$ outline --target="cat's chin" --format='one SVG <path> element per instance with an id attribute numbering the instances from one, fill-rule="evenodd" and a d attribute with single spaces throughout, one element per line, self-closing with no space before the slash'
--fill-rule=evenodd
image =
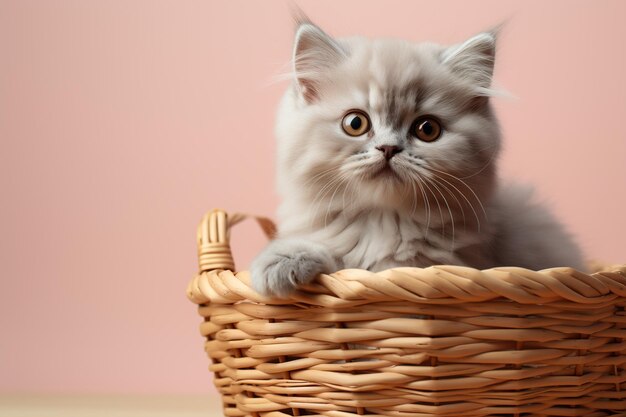
<path id="1" fill-rule="evenodd" d="M 376 208 L 388 208 L 399 209 L 407 203 L 407 197 L 410 197 L 413 187 L 405 182 L 399 174 L 391 168 L 376 173 L 361 183 L 362 191 L 365 191 L 361 195 L 366 198 L 365 204 L 371 204 Z"/>

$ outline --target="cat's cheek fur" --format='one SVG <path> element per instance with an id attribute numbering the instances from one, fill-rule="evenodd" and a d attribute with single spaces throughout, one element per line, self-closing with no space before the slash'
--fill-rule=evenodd
<path id="1" fill-rule="evenodd" d="M 252 283 L 255 290 L 264 295 L 286 296 L 293 292 L 298 286 L 310 282 L 319 274 L 335 272 L 338 268 L 338 264 L 324 245 L 309 240 L 298 238 L 287 238 L 285 239 L 277 239 L 271 242 L 253 262 L 250 269 Z"/>

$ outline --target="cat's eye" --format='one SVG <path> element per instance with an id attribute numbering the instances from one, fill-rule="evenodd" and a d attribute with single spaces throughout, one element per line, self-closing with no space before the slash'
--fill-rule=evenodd
<path id="1" fill-rule="evenodd" d="M 435 119 L 431 117 L 424 117 L 416 119 L 411 128 L 411 134 L 421 140 L 426 142 L 430 142 L 434 141 L 440 137 L 442 129 L 440 123 Z"/>
<path id="2" fill-rule="evenodd" d="M 342 121 L 342 127 L 345 132 L 346 133 L 351 136 L 360 136 L 364 134 L 369 131 L 370 127 L 370 123 L 368 118 L 366 114 L 360 111 L 352 111 L 345 115 Z"/>

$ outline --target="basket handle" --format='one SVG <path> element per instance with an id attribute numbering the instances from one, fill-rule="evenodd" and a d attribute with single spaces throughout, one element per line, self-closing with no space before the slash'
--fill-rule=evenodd
<path id="1" fill-rule="evenodd" d="M 205 214 L 197 230 L 197 237 L 199 268 L 200 273 L 218 269 L 235 271 L 235 267 L 230 246 L 230 231 L 231 227 L 247 218 L 254 218 L 262 229 L 266 236 L 271 240 L 276 234 L 276 226 L 270 219 L 263 217 L 240 213 L 235 213 L 229 216 L 224 210 L 218 209 L 213 209 Z"/>

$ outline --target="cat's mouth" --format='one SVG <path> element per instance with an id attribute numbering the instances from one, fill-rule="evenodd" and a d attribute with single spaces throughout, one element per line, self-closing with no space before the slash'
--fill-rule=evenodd
<path id="1" fill-rule="evenodd" d="M 385 163 L 382 167 L 372 173 L 372 178 L 380 178 L 394 180 L 401 181 L 401 178 L 393 167 L 390 163 Z"/>

